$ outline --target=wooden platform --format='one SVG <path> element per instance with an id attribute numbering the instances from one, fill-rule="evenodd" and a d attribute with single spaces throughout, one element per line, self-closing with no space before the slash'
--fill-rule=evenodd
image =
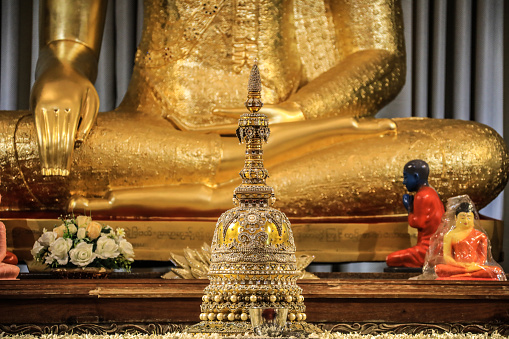
<path id="1" fill-rule="evenodd" d="M 156 274 L 132 275 L 121 274 L 105 279 L 74 280 L 53 279 L 48 275 L 22 274 L 18 281 L 0 281 L 0 331 L 9 334 L 29 333 L 36 334 L 53 332 L 94 333 L 108 333 L 136 331 L 146 333 L 159 333 L 182 330 L 186 325 L 198 322 L 202 292 L 208 284 L 208 280 L 165 280 L 158 278 Z M 301 280 L 298 285 L 303 288 L 309 321 L 325 329 L 344 332 L 379 333 L 417 333 L 421 331 L 491 333 L 497 330 L 500 334 L 509 335 L 509 282 L 437 281 L 422 281 L 408 280 L 405 274 L 340 274 L 329 274 L 321 280 Z"/>

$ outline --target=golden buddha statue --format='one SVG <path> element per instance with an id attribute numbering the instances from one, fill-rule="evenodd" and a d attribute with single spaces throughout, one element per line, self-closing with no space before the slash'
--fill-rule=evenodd
<path id="1" fill-rule="evenodd" d="M 255 59 L 259 60 L 262 73 L 264 112 L 269 118 L 274 136 L 266 147 L 265 165 L 272 175 L 269 182 L 279 193 L 278 206 L 289 216 L 385 215 L 406 212 L 399 202 L 404 194 L 400 169 L 409 159 L 424 159 L 433 169 L 431 183 L 443 199 L 460 194 L 469 194 L 478 207 L 486 206 L 507 184 L 508 155 L 505 143 L 493 129 L 477 123 L 453 120 L 414 119 L 374 119 L 376 112 L 398 94 L 405 81 L 405 61 L 401 8 L 398 1 L 269 1 L 212 0 L 206 2 L 149 0 L 145 2 L 143 35 L 138 49 L 131 83 L 122 104 L 114 111 L 97 114 L 99 104 L 94 85 L 106 4 L 98 0 L 78 1 L 48 0 L 41 3 L 41 50 L 31 100 L 31 112 L 13 112 L 0 115 L 2 173 L 1 184 L 5 199 L 4 210 L 91 210 L 95 216 L 189 216 L 216 215 L 230 207 L 230 193 L 238 184 L 237 170 L 242 166 L 241 148 L 233 135 L 239 115 L 243 84 Z"/>

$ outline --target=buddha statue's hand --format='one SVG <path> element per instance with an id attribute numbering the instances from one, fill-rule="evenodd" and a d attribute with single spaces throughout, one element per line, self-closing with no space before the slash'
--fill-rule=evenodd
<path id="1" fill-rule="evenodd" d="M 285 102 L 278 104 L 266 104 L 260 109 L 260 113 L 265 114 L 269 119 L 269 123 L 273 124 L 278 123 L 301 121 L 306 120 L 300 108 L 296 103 L 290 102 Z M 213 114 L 221 116 L 225 116 L 238 119 L 241 115 L 247 112 L 245 108 L 217 108 L 213 110 Z"/>
<path id="2" fill-rule="evenodd" d="M 268 116 L 270 124 L 274 124 L 291 122 L 302 121 L 306 119 L 297 104 L 288 102 L 278 104 L 272 104 L 264 105 L 260 111 L 260 112 Z M 234 107 L 230 108 L 215 108 L 212 113 L 216 115 L 235 119 L 235 123 L 207 127 L 191 128 L 177 124 L 181 129 L 214 132 L 221 134 L 234 134 L 238 126 L 237 120 L 239 119 L 241 115 L 246 113 L 249 111 L 244 107 Z"/>
<path id="3" fill-rule="evenodd" d="M 483 269 L 484 268 L 476 263 L 465 263 L 464 266 L 467 272 L 475 272 Z"/>
<path id="4" fill-rule="evenodd" d="M 39 145 L 40 158 L 43 175 L 68 175 L 72 159 L 73 148 L 80 145 L 89 133 L 97 116 L 99 105 L 99 96 L 85 70 L 76 67 L 74 62 L 59 58 L 53 51 L 49 51 L 39 59 L 37 79 L 32 89 L 30 101 L 32 111 L 34 115 Z"/>

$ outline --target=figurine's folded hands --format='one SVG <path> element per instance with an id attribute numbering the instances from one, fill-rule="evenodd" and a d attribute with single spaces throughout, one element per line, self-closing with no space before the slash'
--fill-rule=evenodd
<path id="1" fill-rule="evenodd" d="M 412 211 L 413 213 L 413 195 L 408 194 L 404 194 L 402 200 L 403 200 L 403 204 L 407 211 L 411 213 Z"/>
<path id="2" fill-rule="evenodd" d="M 476 263 L 465 263 L 464 266 L 466 270 L 466 272 L 475 272 L 481 270 L 485 269 L 484 268 L 483 266 Z"/>

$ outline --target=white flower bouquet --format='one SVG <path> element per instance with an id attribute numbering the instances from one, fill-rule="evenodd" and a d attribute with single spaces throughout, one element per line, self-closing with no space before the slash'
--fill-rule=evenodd
<path id="1" fill-rule="evenodd" d="M 61 217 L 63 224 L 56 227 L 51 231 L 44 229 L 43 233 L 35 243 L 31 251 L 35 261 L 53 268 L 83 268 L 90 267 L 110 269 L 123 269 L 130 271 L 131 265 L 134 260 L 134 253 L 132 244 L 125 239 L 125 231 L 121 228 L 114 229 L 107 225 L 103 225 L 86 216 L 75 217 L 71 216 Z"/>

